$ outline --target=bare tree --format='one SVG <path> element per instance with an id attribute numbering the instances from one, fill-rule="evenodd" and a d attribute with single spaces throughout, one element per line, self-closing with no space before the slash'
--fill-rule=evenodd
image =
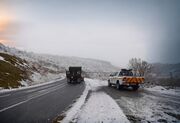
<path id="1" fill-rule="evenodd" d="M 142 60 L 139 58 L 133 58 L 129 60 L 129 68 L 133 69 L 134 75 L 137 76 L 137 75 L 141 76 L 145 76 L 146 73 L 150 72 L 151 68 L 151 65 L 147 62 L 143 60 Z"/>
<path id="2" fill-rule="evenodd" d="M 152 66 L 145 61 L 141 60 L 140 64 L 139 62 L 140 66 L 139 64 L 139 69 L 138 69 L 140 77 L 141 76 L 145 76 L 149 71 L 150 73 L 151 67 Z"/>

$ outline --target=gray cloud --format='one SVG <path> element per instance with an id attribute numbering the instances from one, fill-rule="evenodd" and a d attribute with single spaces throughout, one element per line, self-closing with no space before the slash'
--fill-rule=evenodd
<path id="1" fill-rule="evenodd" d="M 127 0 L 88 0 L 66 1 L 59 0 L 61 1 L 51 0 L 53 1 L 35 0 L 30 1 L 26 0 L 9 0 L 2 3 L 13 12 L 19 22 L 23 23 L 23 28 L 16 38 L 16 42 L 18 43 L 18 47 L 22 47 L 27 50 L 44 53 L 48 53 L 62 55 L 96 58 L 110 61 L 119 66 L 125 66 L 131 57 L 139 57 L 152 62 L 162 62 L 171 63 L 180 62 L 180 57 L 178 57 L 179 44 L 180 20 L 180 16 L 178 12 L 180 11 L 180 1 L 176 0 L 152 0 L 148 1 L 142 0 L 133 0 L 135 1 Z"/>

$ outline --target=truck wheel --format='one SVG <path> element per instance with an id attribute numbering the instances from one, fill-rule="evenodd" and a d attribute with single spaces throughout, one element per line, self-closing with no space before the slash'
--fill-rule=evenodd
<path id="1" fill-rule="evenodd" d="M 121 88 L 119 82 L 116 83 L 116 88 L 119 90 Z"/>
<path id="2" fill-rule="evenodd" d="M 84 78 L 82 78 L 82 82 L 84 82 Z"/>
<path id="3" fill-rule="evenodd" d="M 77 83 L 81 83 L 82 80 L 79 78 L 77 79 Z"/>
<path id="4" fill-rule="evenodd" d="M 140 85 L 136 85 L 132 86 L 132 87 L 134 91 L 138 90 L 139 86 Z"/>
<path id="5" fill-rule="evenodd" d="M 67 79 L 67 83 L 71 83 L 71 80 L 69 79 Z"/>
<path id="6" fill-rule="evenodd" d="M 111 87 L 112 86 L 110 82 L 110 80 L 108 80 L 108 86 Z"/>

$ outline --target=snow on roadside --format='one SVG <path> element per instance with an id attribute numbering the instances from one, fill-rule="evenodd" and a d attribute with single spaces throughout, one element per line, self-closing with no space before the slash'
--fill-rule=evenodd
<path id="1" fill-rule="evenodd" d="M 63 80 L 65 78 L 58 78 L 60 79 L 56 79 L 42 83 L 30 86 L 23 87 L 17 88 L 15 88 L 11 89 L 13 88 L 7 89 L 0 88 L 0 94 L 3 93 L 9 92 L 12 91 L 22 90 L 26 89 L 31 88 L 42 86 L 44 85 L 53 83 L 59 81 Z M 22 84 L 24 81 L 21 81 Z"/>
<path id="2" fill-rule="evenodd" d="M 61 78 L 65 78 L 65 74 L 59 73 L 61 74 L 54 74 L 48 73 L 45 75 L 39 74 L 41 73 L 33 72 L 33 73 L 30 77 L 33 82 L 33 83 L 28 84 L 31 86 L 32 85 L 40 84 L 41 83 L 48 82 L 48 81 L 57 79 Z"/>
<path id="3" fill-rule="evenodd" d="M 25 86 L 23 87 L 28 87 L 28 85 L 26 81 L 22 80 L 21 82 L 20 80 L 21 85 Z"/>
<path id="4" fill-rule="evenodd" d="M 176 112 L 179 110 L 178 106 L 175 110 L 172 106 L 176 106 L 175 104 L 171 105 L 167 104 L 172 102 L 167 101 L 166 103 L 163 103 L 164 100 L 161 97 L 149 95 L 144 94 L 142 95 L 144 96 L 135 98 L 129 97 L 121 97 L 121 98 L 116 100 L 116 101 L 124 111 L 125 114 L 130 118 L 132 122 L 152 123 L 161 123 L 161 121 L 166 123 L 179 122 L 176 118 L 167 114 L 168 113 L 172 113 L 170 114 L 176 115 L 180 113 Z"/>
<path id="5" fill-rule="evenodd" d="M 102 86 L 106 86 L 107 84 L 107 82 L 98 80 L 86 79 L 85 80 L 86 86 L 85 90 L 82 95 L 74 105 L 68 112 L 67 110 L 66 117 L 60 122 L 65 123 L 73 122 L 82 123 L 97 123 L 101 122 L 106 123 L 120 123 L 118 122 L 125 123 L 129 123 L 128 119 L 126 117 L 119 106 L 116 103 L 110 96 L 103 92 L 101 92 L 96 90 Z M 88 92 L 91 92 L 89 97 L 88 100 L 86 100 L 87 96 L 88 96 Z"/>
<path id="6" fill-rule="evenodd" d="M 180 88 L 172 89 L 167 89 L 164 87 L 160 86 L 156 86 L 154 87 L 146 88 L 146 90 L 151 91 L 153 91 L 165 94 L 176 95 L 180 95 Z"/>
<path id="7" fill-rule="evenodd" d="M 118 122 L 125 123 L 129 123 L 129 122 L 124 114 L 120 108 L 116 103 L 110 96 L 103 92 L 97 92 L 99 93 L 94 92 L 96 93 L 92 93 L 89 99 L 85 105 L 82 109 L 82 110 L 79 115 L 77 122 L 80 123 L 120 123 Z"/>

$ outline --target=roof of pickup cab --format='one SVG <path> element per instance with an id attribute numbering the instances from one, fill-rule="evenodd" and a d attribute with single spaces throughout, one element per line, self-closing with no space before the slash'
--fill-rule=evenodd
<path id="1" fill-rule="evenodd" d="M 81 71 L 82 67 L 78 66 L 70 66 L 69 69 L 69 71 Z"/>
<path id="2" fill-rule="evenodd" d="M 132 71 L 132 69 L 121 69 L 121 71 Z"/>

